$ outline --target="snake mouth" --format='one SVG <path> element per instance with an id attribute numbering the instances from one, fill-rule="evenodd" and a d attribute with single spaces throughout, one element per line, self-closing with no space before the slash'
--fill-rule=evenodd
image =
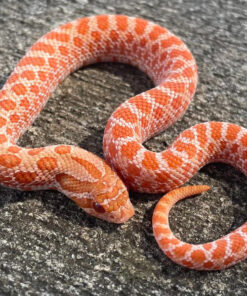
<path id="1" fill-rule="evenodd" d="M 125 210 L 124 216 L 123 214 L 120 218 L 119 215 L 117 218 L 109 215 L 105 220 L 112 223 L 118 224 L 122 224 L 128 221 L 135 213 L 134 207 L 133 209 L 128 211 L 127 213 Z M 101 218 L 103 219 L 102 216 Z"/>

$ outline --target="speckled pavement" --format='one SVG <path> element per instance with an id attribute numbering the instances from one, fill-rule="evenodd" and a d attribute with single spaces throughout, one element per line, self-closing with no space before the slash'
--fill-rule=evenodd
<path id="1" fill-rule="evenodd" d="M 19 192 L 0 187 L 0 295 L 151 295 L 247 295 L 247 260 L 223 271 L 211 272 L 201 272 L 185 269 L 170 261 L 159 249 L 152 234 L 151 221 L 152 213 L 159 196 L 130 193 L 137 214 L 124 225 L 113 225 L 88 216 L 71 201 L 61 194 L 52 191 L 28 192 Z M 199 83 L 194 100 L 182 119 L 164 133 L 145 143 L 151 150 L 160 151 L 170 144 L 180 132 L 196 123 L 214 120 L 234 122 L 247 128 L 246 86 L 247 66 L 247 42 L 246 35 L 247 17 L 246 0 L 211 1 L 179 0 L 168 1 L 156 0 L 129 1 L 125 0 L 60 0 L 0 0 L 0 88 L 4 83 L 16 64 L 32 44 L 45 33 L 61 24 L 83 16 L 106 13 L 118 13 L 146 18 L 169 29 L 182 38 L 195 56 L 199 70 Z M 152 87 L 152 83 L 146 75 L 131 66 L 110 63 L 95 65 L 82 69 L 71 75 L 58 87 L 39 117 L 19 141 L 20 145 L 36 147 L 59 143 L 75 144 L 102 156 L 102 142 L 104 127 L 110 115 L 119 104 L 131 96 Z M 209 184 L 213 189 L 202 196 L 184 200 L 175 206 L 170 215 L 170 224 L 176 235 L 187 242 L 200 243 L 215 239 L 235 229 L 247 220 L 247 180 L 241 173 L 227 165 L 213 164 L 203 168 L 188 184 Z"/>

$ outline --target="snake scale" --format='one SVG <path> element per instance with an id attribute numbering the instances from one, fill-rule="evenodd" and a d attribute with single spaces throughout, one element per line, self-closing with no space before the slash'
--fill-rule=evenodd
<path id="1" fill-rule="evenodd" d="M 19 62 L 0 92 L 0 183 L 7 187 L 22 190 L 56 189 L 74 201 L 89 214 L 110 222 L 123 223 L 133 216 L 134 209 L 130 201 L 127 188 L 137 191 L 150 193 L 169 192 L 158 202 L 153 215 L 153 228 L 155 237 L 163 252 L 177 263 L 189 268 L 213 270 L 226 268 L 247 257 L 247 223 L 231 233 L 213 242 L 197 245 L 184 243 L 175 237 L 169 228 L 168 217 L 169 211 L 173 204 L 184 197 L 205 191 L 209 188 L 203 185 L 178 188 L 191 178 L 201 167 L 210 162 L 220 161 L 231 164 L 247 175 L 247 130 L 237 125 L 224 122 L 208 122 L 198 124 L 182 132 L 166 150 L 158 153 L 147 150 L 142 143 L 167 128 L 182 116 L 192 99 L 197 85 L 197 68 L 194 58 L 184 43 L 168 30 L 146 20 L 122 15 L 100 15 L 78 19 L 63 25 L 41 37 Z M 103 141 L 106 162 L 89 152 L 78 147 L 67 145 L 59 145 L 36 148 L 22 148 L 15 143 L 38 115 L 56 86 L 70 73 L 83 66 L 106 61 L 127 63 L 137 67 L 146 73 L 154 82 L 155 87 L 127 100 L 113 112 L 106 126 Z"/>

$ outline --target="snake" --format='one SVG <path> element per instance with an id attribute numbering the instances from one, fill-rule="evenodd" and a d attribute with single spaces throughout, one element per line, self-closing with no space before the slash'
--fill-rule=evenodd
<path id="1" fill-rule="evenodd" d="M 188 244 L 175 237 L 170 229 L 168 218 L 170 208 L 180 199 L 206 191 L 210 188 L 205 185 L 182 187 L 203 166 L 211 162 L 223 162 L 233 165 L 247 175 L 247 129 L 231 123 L 223 122 L 208 122 L 200 123 L 180 133 L 171 145 L 162 152 L 154 152 L 147 149 L 143 143 L 164 130 L 175 122 L 184 114 L 194 95 L 198 79 L 198 73 L 195 59 L 183 41 L 168 30 L 148 20 L 124 15 L 98 15 L 81 18 L 62 25 L 46 34 L 34 43 L 17 65 L 0 91 L 0 184 L 6 187 L 24 191 L 41 190 L 57 190 L 71 199 L 88 214 L 113 223 L 124 223 L 134 215 L 135 211 L 129 197 L 128 190 L 150 193 L 168 193 L 159 200 L 153 214 L 153 229 L 155 238 L 162 251 L 175 262 L 185 267 L 201 270 L 214 270 L 226 268 L 247 257 L 247 223 L 243 224 L 240 228 L 215 241 L 203 244 Z M 105 160 L 79 147 L 70 145 L 53 145 L 39 148 L 21 147 L 17 144 L 18 140 L 39 114 L 53 91 L 62 80 L 77 69 L 97 62 L 115 62 L 131 64 L 147 74 L 154 83 L 154 87 L 123 102 L 111 115 L 106 125 L 103 140 L 103 147 Z"/>

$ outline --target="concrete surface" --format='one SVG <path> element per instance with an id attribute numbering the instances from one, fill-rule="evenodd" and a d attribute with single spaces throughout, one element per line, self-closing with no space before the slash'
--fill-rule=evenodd
<path id="1" fill-rule="evenodd" d="M 130 193 L 136 209 L 136 216 L 126 224 L 119 226 L 100 221 L 87 215 L 63 195 L 56 192 L 22 192 L 0 188 L 0 295 L 247 295 L 247 260 L 229 269 L 219 272 L 201 272 L 184 269 L 169 260 L 159 249 L 152 235 L 151 220 L 153 209 L 158 197 Z M 147 143 L 148 148 L 159 151 L 171 143 L 178 133 L 196 123 L 213 120 L 229 121 L 247 127 L 246 86 L 247 67 L 246 62 L 247 43 L 246 36 L 246 1 L 236 0 L 217 1 L 195 0 L 152 1 L 102 0 L 23 0 L 0 0 L 0 87 L 2 86 L 18 61 L 29 47 L 42 35 L 58 25 L 82 16 L 105 13 L 117 13 L 143 17 L 163 25 L 181 37 L 189 47 L 197 60 L 200 80 L 195 98 L 182 120 L 164 133 Z M 75 144 L 102 156 L 102 140 L 104 127 L 112 111 L 124 100 L 152 86 L 152 82 L 141 72 L 130 66 L 115 64 L 100 64 L 81 69 L 66 79 L 57 89 L 39 117 L 19 141 L 21 145 L 35 147 L 58 143 Z M 218 238 L 239 226 L 247 220 L 246 179 L 241 173 L 226 165 L 212 164 L 204 168 L 191 180 L 190 184 L 206 183 L 212 186 L 212 190 L 202 197 L 191 198 L 181 202 L 171 211 L 170 224 L 176 235 L 188 242 L 199 243 Z"/>

